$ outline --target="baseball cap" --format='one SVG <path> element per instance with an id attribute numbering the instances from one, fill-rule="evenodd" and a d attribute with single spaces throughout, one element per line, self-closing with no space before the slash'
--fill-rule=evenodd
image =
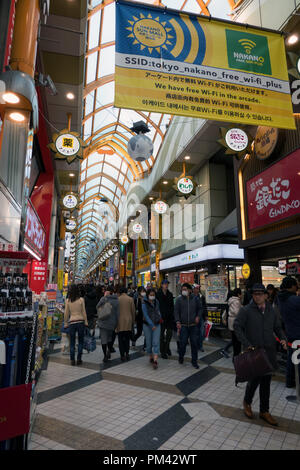
<path id="1" fill-rule="evenodd" d="M 266 290 L 264 285 L 260 283 L 255 283 L 252 288 L 252 292 L 254 293 L 255 292 L 265 292 Z"/>

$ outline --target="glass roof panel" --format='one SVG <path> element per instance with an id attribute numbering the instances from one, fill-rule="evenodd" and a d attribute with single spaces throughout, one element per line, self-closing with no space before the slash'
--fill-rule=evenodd
<path id="1" fill-rule="evenodd" d="M 132 181 L 137 181 L 140 176 L 151 168 L 160 148 L 172 116 L 158 113 L 140 112 L 132 110 L 114 108 L 115 36 L 115 2 L 111 0 L 90 0 L 89 4 L 96 10 L 89 11 L 88 32 L 88 48 L 86 60 L 86 75 L 85 86 L 89 85 L 85 99 L 85 106 L 84 117 L 88 119 L 83 124 L 83 135 L 86 143 L 91 145 L 92 153 L 81 163 L 80 193 L 83 201 L 92 194 L 91 202 L 83 203 L 80 214 L 84 214 L 84 222 L 88 224 L 93 220 L 100 228 L 104 223 L 98 213 L 103 213 L 107 205 L 94 198 L 97 194 L 107 197 L 110 203 L 114 202 L 117 208 L 121 206 L 124 200 L 124 196 L 117 182 L 127 191 Z M 127 144 L 132 135 L 129 129 L 134 122 L 144 120 L 151 131 L 146 135 L 152 139 L 154 148 L 153 157 L 144 162 L 133 163 L 127 154 Z M 140 0 L 144 3 L 166 6 L 175 9 L 201 13 L 201 6 L 210 3 L 197 0 Z M 108 144 L 114 150 L 113 154 L 99 155 L 96 150 Z M 93 261 L 83 260 L 85 251 L 83 242 L 83 249 L 77 257 L 77 266 Z M 81 231 L 79 226 L 78 241 L 83 237 L 91 237 L 91 231 L 84 227 Z M 96 52 L 89 53 L 94 48 L 98 48 Z M 85 184 L 87 177 L 93 178 Z M 103 239 L 103 247 L 108 242 Z M 109 213 L 116 211 L 109 208 Z M 112 226 L 108 222 L 108 229 Z M 89 168 L 92 164 L 96 165 Z M 93 232 L 95 236 L 93 223 Z"/>

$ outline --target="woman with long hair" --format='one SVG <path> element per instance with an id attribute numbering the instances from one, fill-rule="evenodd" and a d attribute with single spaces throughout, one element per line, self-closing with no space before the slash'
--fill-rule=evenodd
<path id="1" fill-rule="evenodd" d="M 80 292 L 78 285 L 74 284 L 70 286 L 68 294 L 68 298 L 66 301 L 64 319 L 64 325 L 66 329 L 69 325 L 70 337 L 70 355 L 71 365 L 75 365 L 75 349 L 76 333 L 78 333 L 78 346 L 77 365 L 82 365 L 82 354 L 83 350 L 84 336 L 85 326 L 88 326 L 87 318 L 84 299 L 81 297 Z"/>

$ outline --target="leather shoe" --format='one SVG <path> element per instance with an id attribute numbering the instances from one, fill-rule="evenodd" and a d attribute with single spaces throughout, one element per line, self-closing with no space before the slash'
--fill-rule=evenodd
<path id="1" fill-rule="evenodd" d="M 161 356 L 163 359 L 168 359 L 168 355 L 164 353 L 162 353 Z"/>
<path id="2" fill-rule="evenodd" d="M 259 417 L 265 421 L 269 424 L 273 426 L 278 426 L 278 422 L 273 418 L 269 412 L 264 412 L 266 413 L 261 413 L 260 412 Z"/>
<path id="3" fill-rule="evenodd" d="M 178 364 L 183 364 L 184 360 L 183 358 L 179 357 L 178 362 L 180 363 Z"/>
<path id="4" fill-rule="evenodd" d="M 253 419 L 254 416 L 253 415 L 252 408 L 251 410 L 251 405 L 247 404 L 244 400 L 243 404 L 244 410 L 244 414 L 245 414 L 247 418 L 252 419 Z"/>

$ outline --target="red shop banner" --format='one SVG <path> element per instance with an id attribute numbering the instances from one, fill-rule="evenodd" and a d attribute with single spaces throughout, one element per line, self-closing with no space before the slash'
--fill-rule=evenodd
<path id="1" fill-rule="evenodd" d="M 194 284 L 194 273 L 180 273 L 180 284 L 186 283 L 193 284 Z"/>
<path id="2" fill-rule="evenodd" d="M 44 291 L 45 291 L 45 285 L 47 281 L 47 262 L 32 261 L 30 285 L 31 290 L 38 294 L 39 294 Z"/>
<path id="3" fill-rule="evenodd" d="M 248 226 L 249 230 L 254 230 L 300 214 L 300 150 L 297 150 L 269 167 L 269 168 L 247 181 L 246 187 L 247 197 L 248 219 Z"/>
<path id="4" fill-rule="evenodd" d="M 45 249 L 46 233 L 44 228 L 34 208 L 29 199 L 27 207 L 26 223 L 25 232 L 25 243 L 29 248 L 31 250 L 41 258 L 44 258 L 45 254 Z"/>
<path id="5" fill-rule="evenodd" d="M 4 388 L 0 390 L 0 441 L 6 440 L 29 433 L 30 425 L 30 400 L 32 384 L 23 385 Z"/>

